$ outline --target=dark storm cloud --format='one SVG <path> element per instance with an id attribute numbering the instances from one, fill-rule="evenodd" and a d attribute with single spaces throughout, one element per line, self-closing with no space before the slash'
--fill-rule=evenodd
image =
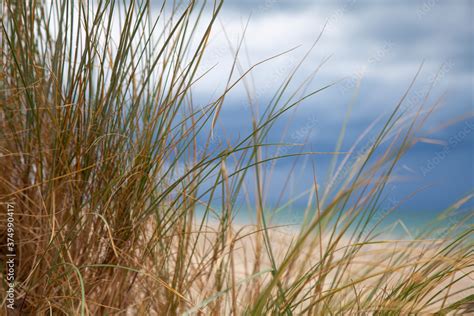
<path id="1" fill-rule="evenodd" d="M 247 51 L 253 61 L 261 60 L 296 44 L 310 45 L 326 20 L 328 24 L 326 32 L 305 66 L 308 72 L 295 76 L 294 81 L 301 82 L 309 72 L 316 68 L 323 57 L 332 54 L 332 59 L 319 73 L 312 88 L 318 88 L 327 83 L 346 76 L 355 80 L 363 78 L 358 100 L 354 104 L 344 145 L 346 149 L 380 115 L 389 113 L 401 98 L 422 61 L 426 61 L 423 70 L 405 103 L 407 107 L 419 106 L 420 96 L 424 96 L 436 73 L 440 74 L 439 83 L 435 86 L 430 103 L 446 92 L 441 109 L 433 115 L 430 126 L 442 125 L 451 118 L 473 113 L 473 37 L 474 31 L 473 2 L 429 0 L 381 1 L 344 0 L 336 1 L 295 1 L 285 0 L 239 1 L 227 1 L 223 10 L 222 21 L 224 26 L 236 26 L 252 15 L 247 34 Z M 426 176 L 420 175 L 419 169 L 432 160 L 443 149 L 434 144 L 423 144 L 415 147 L 404 160 L 405 169 L 396 169 L 403 177 L 407 169 L 417 171 L 408 175 L 418 179 L 398 194 L 410 193 L 427 184 L 455 176 L 457 183 L 455 187 L 446 182 L 417 199 L 412 200 L 417 209 L 436 209 L 441 206 L 447 206 L 472 188 L 474 144 L 471 135 L 460 143 Z M 285 129 L 289 131 L 283 142 L 306 142 L 306 149 L 333 150 L 355 85 L 343 83 L 315 96 L 301 105 L 290 126 L 286 119 L 276 124 L 268 137 L 275 142 L 279 142 Z M 240 92 L 233 97 L 229 97 L 220 117 L 220 124 L 226 127 L 227 135 L 243 135 L 248 127 L 244 122 L 249 122 L 249 114 L 242 110 Z M 256 70 L 256 88 L 263 99 L 272 95 L 273 90 L 260 88 L 267 81 L 272 81 L 272 72 L 270 67 Z M 308 139 L 292 138 L 308 122 L 308 117 L 316 117 L 318 121 Z M 463 125 L 457 125 L 429 136 L 447 141 L 461 129 Z M 293 163 L 291 158 L 278 163 L 278 172 L 285 174 Z M 311 179 L 305 180 L 304 171 L 298 182 L 302 188 L 311 185 Z M 449 193 L 449 197 L 436 194 L 438 189 Z M 222 60 L 224 55 L 216 54 L 218 58 L 213 62 Z M 219 81 L 209 80 L 209 87 Z M 202 96 L 213 89 L 203 89 Z"/>

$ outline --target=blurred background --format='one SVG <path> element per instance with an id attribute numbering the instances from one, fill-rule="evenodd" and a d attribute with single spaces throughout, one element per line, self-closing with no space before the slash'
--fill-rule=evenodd
<path id="1" fill-rule="evenodd" d="M 193 89 L 195 103 L 205 105 L 221 92 L 228 79 L 220 75 L 231 66 L 240 43 L 235 79 L 251 66 L 273 56 L 289 51 L 258 66 L 228 96 L 219 117 L 215 142 L 229 138 L 237 140 L 251 130 L 251 113 L 261 113 L 278 88 L 304 58 L 304 61 L 292 81 L 290 91 L 296 91 L 301 96 L 337 81 L 336 85 L 309 98 L 276 124 L 269 136 L 269 142 L 298 144 L 302 146 L 281 146 L 266 155 L 287 154 L 302 151 L 334 151 L 344 120 L 348 121 L 341 151 L 348 151 L 363 132 L 373 123 L 375 131 L 386 120 L 405 92 L 422 64 L 421 72 L 402 106 L 408 112 L 418 109 L 431 87 L 426 109 L 436 104 L 436 110 L 423 129 L 416 134 L 421 139 L 402 160 L 394 172 L 395 178 L 386 189 L 385 203 L 387 209 L 400 204 L 399 210 L 392 219 L 402 218 L 412 224 L 424 222 L 471 192 L 474 187 L 473 52 L 473 1 L 364 1 L 360 0 L 332 1 L 275 0 L 257 1 L 229 1 L 225 2 L 222 13 L 210 39 L 208 51 L 202 65 L 210 72 Z M 313 183 L 312 163 L 316 165 L 318 178 L 323 187 L 327 183 L 331 160 L 328 155 L 283 159 L 272 165 L 266 179 L 267 183 L 265 195 L 268 206 L 294 199 L 285 212 L 287 220 L 298 219 L 307 203 L 304 193 L 300 200 L 295 198 L 309 189 Z M 370 144 L 370 132 L 355 150 L 362 150 Z"/>

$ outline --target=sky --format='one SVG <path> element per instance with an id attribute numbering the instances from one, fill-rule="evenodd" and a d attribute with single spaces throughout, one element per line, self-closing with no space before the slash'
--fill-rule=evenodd
<path id="1" fill-rule="evenodd" d="M 353 104 L 342 149 L 348 150 L 361 133 L 378 118 L 387 116 L 399 101 L 422 64 L 421 72 L 406 102 L 408 107 L 418 104 L 433 83 L 429 104 L 440 104 L 420 134 L 431 141 L 417 143 L 395 169 L 395 175 L 404 180 L 393 183 L 387 190 L 387 202 L 402 201 L 409 194 L 419 191 L 415 196 L 401 205 L 402 210 L 435 214 L 470 193 L 474 187 L 474 172 L 473 67 L 474 47 L 473 2 L 429 0 L 417 1 L 373 1 L 351 0 L 328 1 L 278 0 L 246 1 L 226 1 L 217 24 L 211 36 L 203 66 L 212 69 L 193 89 L 196 100 L 204 104 L 221 91 L 227 79 L 221 74 L 232 65 L 235 50 L 244 35 L 244 40 L 239 56 L 240 72 L 270 57 L 289 51 L 256 67 L 246 79 L 247 90 L 241 85 L 235 88 L 226 99 L 218 124 L 227 137 L 237 138 L 250 129 L 250 109 L 246 91 L 250 92 L 254 106 L 259 106 L 261 111 L 281 83 L 310 50 L 291 85 L 293 90 L 304 84 L 306 93 L 338 81 L 338 84 L 306 100 L 276 125 L 269 136 L 270 140 L 304 144 L 307 149 L 333 151 L 350 103 Z M 313 181 L 307 160 L 301 159 L 296 163 L 296 171 L 290 172 L 294 161 L 286 159 L 277 163 L 267 193 L 268 201 L 277 201 L 284 181 L 289 180 L 291 184 L 285 193 L 287 197 L 295 196 L 309 187 Z M 328 160 L 317 161 L 322 174 L 328 167 Z M 427 133 L 437 127 L 441 128 L 433 133 Z"/>

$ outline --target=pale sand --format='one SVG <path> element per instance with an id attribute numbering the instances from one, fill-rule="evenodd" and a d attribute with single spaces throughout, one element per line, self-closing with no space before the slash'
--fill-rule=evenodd
<path id="1" fill-rule="evenodd" d="M 395 266 L 405 265 L 406 269 L 400 269 L 391 273 L 382 284 L 388 288 L 376 290 L 382 295 L 382 291 L 386 291 L 399 282 L 401 277 L 418 282 L 423 282 L 427 277 L 420 273 L 413 273 L 413 262 L 429 262 L 433 254 L 439 249 L 439 243 L 432 241 L 418 242 L 414 244 L 406 240 L 386 240 L 381 243 L 364 245 L 344 268 L 339 284 L 349 284 L 353 281 L 360 280 L 369 275 L 375 275 Z M 229 236 L 229 240 L 234 240 L 226 245 L 219 258 L 228 263 L 227 267 L 232 267 L 233 282 L 239 282 L 239 286 L 235 295 L 245 300 L 251 299 L 254 294 L 255 284 L 261 288 L 268 282 L 272 265 L 263 242 L 260 247 L 261 255 L 260 263 L 256 265 L 257 240 L 263 238 L 262 234 L 258 234 L 255 226 L 249 225 L 233 225 L 232 232 Z M 302 271 L 306 271 L 320 261 L 320 253 L 324 253 L 329 241 L 329 236 L 324 236 L 322 244 L 317 236 L 312 235 L 302 247 L 297 260 L 290 265 L 282 279 L 290 281 L 301 275 Z M 298 234 L 298 227 L 280 227 L 273 228 L 268 232 L 270 243 L 276 266 L 280 265 L 289 251 L 295 244 Z M 474 281 L 473 259 L 469 258 L 471 265 L 470 271 L 462 270 L 455 275 L 454 279 L 460 277 L 464 272 L 468 277 L 457 283 L 450 288 L 450 293 L 458 293 L 448 298 L 444 306 L 458 299 L 474 294 L 472 287 Z M 355 292 L 360 294 L 365 290 L 378 287 L 374 281 L 379 278 L 371 278 L 352 286 L 347 286 L 337 297 L 343 299 L 355 299 Z M 213 273 L 209 273 L 202 281 L 202 285 L 196 291 L 192 301 L 198 302 L 210 297 L 215 293 Z M 199 250 L 202 254 L 211 252 L 209 247 L 214 243 L 216 237 L 217 223 L 212 223 L 206 228 L 210 233 L 206 234 L 207 241 L 199 241 Z M 357 248 L 348 238 L 342 238 L 337 245 L 331 262 L 336 262 L 342 258 L 345 251 Z M 328 273 L 323 286 L 323 294 L 334 288 L 331 284 L 336 276 L 336 269 Z M 441 300 L 435 304 L 429 306 L 424 312 L 429 312 L 437 309 L 443 305 L 442 295 Z M 408 255 L 397 263 L 393 263 L 394 255 L 402 251 Z M 448 284 L 451 280 L 445 280 L 433 288 L 433 293 Z M 451 262 L 448 264 L 469 266 L 464 262 Z"/>

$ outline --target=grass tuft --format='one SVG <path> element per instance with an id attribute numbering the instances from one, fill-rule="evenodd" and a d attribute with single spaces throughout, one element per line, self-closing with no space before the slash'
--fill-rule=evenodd
<path id="1" fill-rule="evenodd" d="M 351 152 L 341 151 L 344 130 L 334 152 L 300 152 L 269 156 L 265 149 L 291 145 L 267 143 L 267 136 L 274 124 L 302 102 L 338 83 L 331 83 L 308 93 L 305 89 L 319 68 L 303 83 L 293 90 L 289 89 L 307 54 L 283 82 L 262 112 L 253 109 L 252 129 L 240 139 L 216 141 L 219 117 L 227 95 L 261 64 L 283 55 L 279 54 L 245 69 L 238 62 L 243 39 L 235 51 L 235 61 L 224 77 L 225 89 L 207 105 L 195 104 L 192 90 L 210 71 L 201 65 L 216 20 L 223 5 L 222 1 L 199 2 L 103 1 L 75 1 L 27 2 L 4 0 L 2 8 L 0 115 L 0 200 L 16 202 L 15 229 L 17 245 L 15 307 L 20 314 L 89 315 L 129 314 L 134 315 L 220 315 L 235 314 L 264 315 L 391 314 L 456 313 L 473 311 L 473 266 L 472 213 L 439 234 L 442 218 L 408 240 L 385 239 L 378 234 L 383 193 L 397 163 L 417 140 L 416 134 L 431 114 L 424 103 L 409 116 L 404 110 L 404 102 L 418 76 L 419 71 L 367 150 L 350 163 Z M 272 224 L 264 196 L 274 161 L 287 158 L 310 157 L 317 155 L 335 156 L 329 172 L 330 182 L 321 185 L 313 163 L 314 186 L 308 189 L 305 222 L 290 234 Z M 244 196 L 250 182 L 255 188 L 255 225 L 239 225 L 234 221 L 238 210 L 238 197 Z M 472 193 L 446 210 L 444 219 L 471 200 Z M 6 287 L 3 283 L 2 306 L 6 308 Z M 2 260 L 6 259 L 6 245 L 2 243 Z M 0 227 L 7 227 L 4 216 Z"/>

